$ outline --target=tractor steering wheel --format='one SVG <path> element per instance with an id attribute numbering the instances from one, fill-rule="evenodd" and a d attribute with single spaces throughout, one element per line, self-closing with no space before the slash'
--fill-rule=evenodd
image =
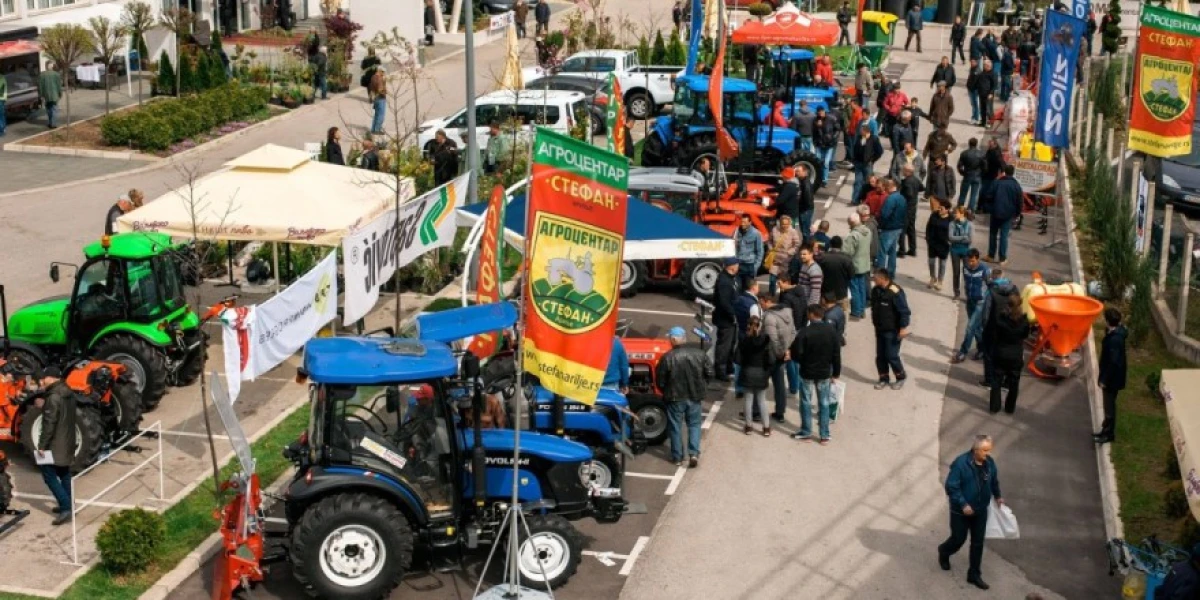
<path id="1" fill-rule="evenodd" d="M 693 172 L 699 172 L 698 168 L 701 160 L 707 158 L 713 167 L 715 174 L 713 183 L 715 187 L 714 192 L 719 198 L 724 190 L 728 189 L 728 181 L 724 166 L 718 155 L 711 153 L 705 153 L 697 156 L 693 161 L 690 167 Z"/>

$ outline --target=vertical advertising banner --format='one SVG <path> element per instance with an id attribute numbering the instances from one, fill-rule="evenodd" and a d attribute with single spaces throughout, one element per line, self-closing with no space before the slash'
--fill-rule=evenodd
<path id="1" fill-rule="evenodd" d="M 1036 113 L 1035 140 L 1054 148 L 1066 148 L 1069 144 L 1069 128 L 1071 103 L 1082 36 L 1086 28 L 1086 21 L 1057 11 L 1047 11 L 1045 18 L 1045 28 Z"/>
<path id="2" fill-rule="evenodd" d="M 1074 0 L 1071 4 L 1071 14 L 1076 18 L 1086 22 L 1091 11 L 1090 0 Z"/>
<path id="3" fill-rule="evenodd" d="M 486 212 L 484 227 L 479 250 L 480 263 L 479 272 L 479 279 L 476 285 L 476 304 L 494 303 L 500 301 L 502 284 L 501 231 L 504 226 L 506 202 L 505 189 L 501 186 L 497 185 L 492 192 Z M 497 350 L 499 332 L 487 332 L 473 337 L 468 349 L 479 358 L 490 358 Z"/>
<path id="4" fill-rule="evenodd" d="M 713 115 L 717 141 L 717 153 L 720 160 L 727 161 L 737 156 L 739 152 L 738 145 L 729 132 L 723 125 L 723 87 L 724 67 L 727 35 L 722 13 L 718 16 L 719 22 L 719 37 L 716 41 L 717 45 L 717 51 L 714 66 L 710 79 L 708 97 L 710 109 Z"/>
<path id="5" fill-rule="evenodd" d="M 609 73 L 608 94 L 609 98 L 606 110 L 606 126 L 608 130 L 607 141 L 607 151 L 620 155 L 624 155 L 626 141 L 625 122 L 626 117 L 623 102 L 623 92 L 615 73 Z"/>
<path id="6" fill-rule="evenodd" d="M 1200 18 L 1148 5 L 1142 7 L 1141 27 L 1138 41 L 1128 146 L 1130 150 L 1143 152 L 1151 156 L 1167 157 L 1191 153 L 1191 137 L 1193 118 L 1195 112 L 1194 99 L 1197 91 L 1195 72 L 1200 55 Z"/>
<path id="7" fill-rule="evenodd" d="M 615 329 L 627 211 L 628 162 L 625 157 L 609 153 L 572 138 L 539 127 L 535 139 L 530 194 L 527 217 L 526 318 L 523 345 L 523 367 L 537 376 L 545 389 L 567 398 L 592 405 L 596 399 L 609 361 Z"/>

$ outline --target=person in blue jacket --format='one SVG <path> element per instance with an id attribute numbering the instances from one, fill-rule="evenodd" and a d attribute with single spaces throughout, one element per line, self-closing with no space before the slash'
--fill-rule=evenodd
<path id="1" fill-rule="evenodd" d="M 887 178 L 884 185 L 888 195 L 881 206 L 878 225 L 880 234 L 880 250 L 876 260 L 876 265 L 887 269 L 892 279 L 895 277 L 899 240 L 907 224 L 908 206 L 907 200 L 898 190 L 898 184 L 893 178 Z"/>
<path id="2" fill-rule="evenodd" d="M 1006 264 L 1009 236 L 1015 219 L 1021 215 L 1024 201 L 1024 191 L 1014 177 L 1015 168 L 1011 164 L 1003 166 L 1002 175 L 994 181 L 989 234 L 989 241 L 986 262 L 998 262 L 1002 266 Z"/>
<path id="3" fill-rule="evenodd" d="M 622 394 L 627 394 L 629 389 L 630 367 L 627 354 L 620 337 L 614 335 L 609 362 L 601 387 L 619 391 Z"/>
<path id="4" fill-rule="evenodd" d="M 987 435 L 977 435 L 970 450 L 960 455 L 952 462 L 945 483 L 945 490 L 949 501 L 951 534 L 938 548 L 938 562 L 943 570 L 951 570 L 950 557 L 958 551 L 970 535 L 969 564 L 966 581 L 984 591 L 990 587 L 981 577 L 980 569 L 984 546 L 989 507 L 993 499 L 1001 506 L 1003 502 L 995 461 L 990 456 L 993 446 L 992 438 Z"/>

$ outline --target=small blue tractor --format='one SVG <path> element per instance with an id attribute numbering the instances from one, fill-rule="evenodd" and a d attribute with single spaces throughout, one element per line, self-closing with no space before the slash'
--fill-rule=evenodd
<path id="1" fill-rule="evenodd" d="M 826 82 L 829 87 L 823 88 L 814 87 L 815 63 L 815 54 L 810 50 L 781 47 L 770 51 L 773 68 L 770 78 L 770 84 L 777 97 L 783 97 L 787 102 L 784 114 L 788 117 L 799 108 L 800 101 L 805 100 L 810 109 L 815 112 L 819 108 L 824 108 L 828 111 L 838 110 L 840 102 L 837 81 Z M 766 105 L 760 109 L 760 120 L 766 117 Z"/>
<path id="2" fill-rule="evenodd" d="M 741 154 L 730 161 L 728 169 L 734 171 L 778 174 L 784 165 L 805 164 L 814 183 L 821 180 L 822 163 L 815 153 L 800 149 L 798 133 L 788 128 L 766 123 L 757 116 L 759 109 L 758 91 L 754 83 L 743 79 L 729 78 L 723 81 L 723 123 L 740 147 Z M 642 166 L 658 166 L 695 167 L 701 157 L 717 157 L 715 126 L 709 104 L 709 77 L 705 75 L 690 75 L 676 78 L 676 93 L 671 114 L 659 117 L 645 142 L 642 152 Z"/>
<path id="3" fill-rule="evenodd" d="M 412 567 L 414 547 L 419 545 L 433 566 L 458 565 L 467 551 L 506 541 L 501 525 L 513 491 L 515 431 L 483 428 L 484 402 L 479 358 L 436 340 L 369 337 L 317 338 L 308 342 L 299 376 L 310 381 L 311 422 L 308 430 L 284 452 L 298 468 L 284 495 L 288 544 L 281 556 L 291 561 L 295 577 L 311 595 L 342 600 L 377 600 L 389 594 Z M 594 457 L 588 446 L 559 437 L 522 432 L 518 487 L 529 530 L 521 535 L 517 566 L 523 580 L 533 585 L 562 586 L 575 573 L 581 559 L 582 537 L 569 521 L 590 516 L 601 522 L 617 522 L 628 507 L 617 488 L 586 487 L 578 474 Z M 500 320 L 483 318 L 464 323 L 455 333 L 460 338 L 506 327 Z"/>

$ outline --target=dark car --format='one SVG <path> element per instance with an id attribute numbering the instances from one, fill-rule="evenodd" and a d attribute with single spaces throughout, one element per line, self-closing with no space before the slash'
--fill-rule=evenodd
<path id="1" fill-rule="evenodd" d="M 1200 121 L 1193 122 L 1192 139 L 1192 149 L 1190 154 L 1163 159 L 1161 163 L 1161 173 L 1157 179 L 1156 192 L 1156 203 L 1161 207 L 1165 201 L 1179 206 L 1195 210 L 1200 209 Z"/>
<path id="2" fill-rule="evenodd" d="M 536 90 L 543 89 L 580 92 L 584 93 L 592 114 L 592 135 L 600 135 L 606 133 L 606 112 L 609 98 L 605 88 L 608 80 L 583 76 L 557 74 L 534 79 L 525 83 L 525 89 Z"/>
<path id="3" fill-rule="evenodd" d="M 486 13 L 496 15 L 506 13 L 513 9 L 515 5 L 515 0 L 483 0 L 482 5 Z"/>

